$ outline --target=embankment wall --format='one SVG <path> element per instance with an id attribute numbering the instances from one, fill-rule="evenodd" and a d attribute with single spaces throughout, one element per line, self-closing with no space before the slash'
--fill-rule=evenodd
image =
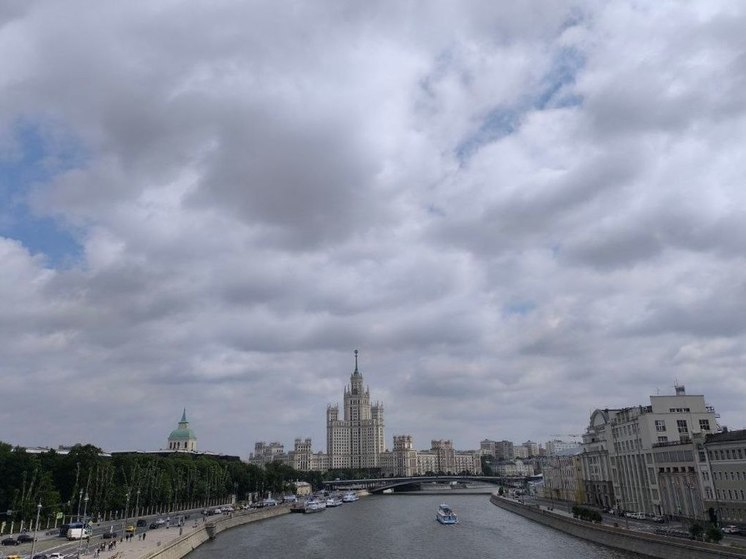
<path id="1" fill-rule="evenodd" d="M 746 552 L 720 545 L 629 531 L 625 529 L 578 520 L 541 509 L 536 505 L 528 505 L 492 494 L 491 502 L 495 505 L 529 519 L 577 537 L 613 548 L 635 552 L 649 557 L 663 559 L 746 559 Z"/>
<path id="2" fill-rule="evenodd" d="M 219 533 L 235 527 L 290 513 L 289 505 L 274 506 L 255 511 L 246 511 L 235 513 L 232 517 L 226 516 L 210 520 L 191 532 L 163 545 L 143 556 L 142 559 L 181 559 L 200 545 L 214 537 Z"/>

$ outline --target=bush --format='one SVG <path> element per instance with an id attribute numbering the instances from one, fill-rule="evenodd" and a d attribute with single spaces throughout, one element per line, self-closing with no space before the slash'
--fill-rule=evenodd
<path id="1" fill-rule="evenodd" d="M 715 525 L 711 525 L 707 530 L 705 534 L 706 541 L 714 543 L 719 543 L 723 537 L 721 530 Z"/>

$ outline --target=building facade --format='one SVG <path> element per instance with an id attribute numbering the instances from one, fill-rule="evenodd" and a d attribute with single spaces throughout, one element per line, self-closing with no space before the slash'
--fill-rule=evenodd
<path id="1" fill-rule="evenodd" d="M 713 434 L 706 437 L 701 450 L 698 449 L 698 457 L 707 464 L 705 486 L 704 506 L 707 518 L 715 519 L 724 524 L 737 524 L 746 527 L 746 430 L 738 430 Z"/>
<path id="2" fill-rule="evenodd" d="M 379 467 L 379 458 L 384 449 L 384 409 L 381 403 L 371 404 L 369 389 L 364 384 L 364 379 L 358 368 L 358 351 L 355 349 L 355 368 L 350 378 L 350 384 L 345 387 L 343 398 L 343 418 L 339 417 L 339 407 L 328 405 L 326 414 L 327 434 L 327 454 L 329 458 L 330 468 L 345 468 L 362 469 Z"/>

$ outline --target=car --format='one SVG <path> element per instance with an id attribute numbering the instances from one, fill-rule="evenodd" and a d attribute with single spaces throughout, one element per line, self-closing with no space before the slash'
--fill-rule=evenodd
<path id="1" fill-rule="evenodd" d="M 649 519 L 656 523 L 663 523 L 665 522 L 665 518 L 663 516 L 659 515 L 652 515 Z"/>
<path id="2" fill-rule="evenodd" d="M 35 539 L 33 536 L 27 533 L 22 533 L 17 536 L 17 541 L 20 543 L 29 543 L 34 541 Z"/>
<path id="3" fill-rule="evenodd" d="M 146 527 L 147 525 L 147 521 L 144 519 L 138 519 L 136 523 L 136 526 L 139 527 Z"/>
<path id="4" fill-rule="evenodd" d="M 111 531 L 107 531 L 102 534 L 103 539 L 116 539 L 118 536 L 117 532 Z"/>
<path id="5" fill-rule="evenodd" d="M 135 526 L 133 525 L 128 525 L 125 531 L 128 533 L 134 533 L 135 531 Z"/>
<path id="6" fill-rule="evenodd" d="M 6 559 L 22 559 L 21 555 L 17 554 L 10 554 L 6 556 Z"/>
<path id="7" fill-rule="evenodd" d="M 33 559 L 48 559 L 48 557 L 46 554 L 42 553 L 40 554 L 35 554 L 33 557 Z"/>
<path id="8" fill-rule="evenodd" d="M 733 525 L 725 525 L 727 526 L 722 527 L 721 531 L 725 534 L 740 534 L 741 532 L 739 528 L 737 526 Z"/>
<path id="9" fill-rule="evenodd" d="M 19 541 L 12 537 L 8 537 L 8 538 L 3 539 L 0 543 L 1 544 L 5 546 L 12 545 L 19 545 L 20 543 Z"/>
<path id="10" fill-rule="evenodd" d="M 64 555 L 58 552 L 52 552 L 48 557 L 48 559 L 64 559 Z"/>

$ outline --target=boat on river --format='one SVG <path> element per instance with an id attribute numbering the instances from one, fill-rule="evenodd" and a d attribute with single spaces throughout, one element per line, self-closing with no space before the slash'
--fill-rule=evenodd
<path id="1" fill-rule="evenodd" d="M 436 519 L 442 524 L 455 524 L 458 522 L 458 518 L 456 514 L 447 504 L 443 503 L 444 504 L 440 504 L 436 513 Z"/>
<path id="2" fill-rule="evenodd" d="M 356 492 L 352 491 L 349 491 L 343 495 L 342 500 L 342 501 L 346 503 L 358 501 L 359 497 Z"/>
<path id="3" fill-rule="evenodd" d="M 326 509 L 326 502 L 322 500 L 314 498 L 309 498 L 305 503 L 304 509 L 304 513 L 311 513 L 320 512 Z"/>
<path id="4" fill-rule="evenodd" d="M 340 506 L 344 503 L 343 502 L 341 497 L 337 495 L 330 495 L 326 500 L 326 507 L 335 507 Z"/>

